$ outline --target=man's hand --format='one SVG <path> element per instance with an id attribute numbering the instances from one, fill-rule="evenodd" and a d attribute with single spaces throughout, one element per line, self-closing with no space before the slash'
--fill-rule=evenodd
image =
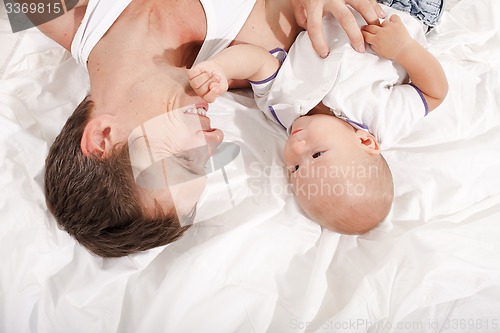
<path id="1" fill-rule="evenodd" d="M 221 68 L 218 64 L 212 61 L 204 61 L 188 70 L 188 78 L 191 86 L 197 95 L 203 98 L 206 102 L 211 103 L 219 96 L 226 92 L 228 89 L 228 81 Z"/>
<path id="2" fill-rule="evenodd" d="M 308 31 L 313 47 L 319 56 L 324 58 L 328 55 L 329 51 L 327 44 L 324 37 L 322 25 L 322 17 L 329 13 L 334 16 L 345 31 L 352 45 L 358 52 L 365 52 L 364 40 L 360 28 L 357 24 L 353 15 L 347 6 L 348 4 L 355 10 L 359 12 L 368 24 L 378 24 L 378 18 L 385 18 L 385 14 L 379 4 L 374 0 L 290 0 L 296 18 L 297 24 Z"/>

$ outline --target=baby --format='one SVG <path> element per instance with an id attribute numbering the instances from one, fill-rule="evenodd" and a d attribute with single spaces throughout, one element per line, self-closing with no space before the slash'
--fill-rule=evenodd
<path id="1" fill-rule="evenodd" d="M 361 31 L 368 46 L 364 54 L 353 50 L 346 35 L 333 17 L 325 17 L 323 21 L 325 35 L 331 51 L 327 58 L 322 59 L 316 55 L 306 32 L 302 32 L 297 38 L 288 55 L 282 50 L 267 51 L 254 45 L 242 44 L 231 47 L 209 60 L 196 65 L 188 71 L 190 83 L 197 94 L 210 102 L 228 89 L 228 80 L 247 79 L 251 83 L 257 104 L 270 118 L 285 128 L 290 133 L 284 148 L 284 158 L 297 201 L 307 214 L 323 227 L 345 234 L 363 234 L 376 226 L 388 215 L 393 199 L 393 184 L 390 169 L 380 153 L 406 134 L 416 122 L 438 106 L 446 96 L 448 87 L 446 77 L 440 64 L 421 44 L 425 43 L 424 26 L 417 20 L 406 14 L 392 9 L 382 6 L 390 18 L 377 25 L 365 25 Z M 361 16 L 352 11 L 361 26 L 364 22 Z"/>

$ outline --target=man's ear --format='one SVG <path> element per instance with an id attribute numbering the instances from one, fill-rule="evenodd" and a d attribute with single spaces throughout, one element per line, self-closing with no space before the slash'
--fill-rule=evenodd
<path id="1" fill-rule="evenodd" d="M 372 154 L 380 154 L 381 152 L 379 144 L 375 138 L 372 134 L 364 130 L 357 129 L 356 132 L 356 136 L 359 138 L 360 142 L 367 153 Z"/>
<path id="2" fill-rule="evenodd" d="M 117 127 L 114 116 L 108 115 L 99 115 L 99 116 L 92 118 L 85 127 L 83 133 L 80 146 L 84 156 L 95 155 L 102 157 L 109 155 L 118 138 L 115 134 Z"/>

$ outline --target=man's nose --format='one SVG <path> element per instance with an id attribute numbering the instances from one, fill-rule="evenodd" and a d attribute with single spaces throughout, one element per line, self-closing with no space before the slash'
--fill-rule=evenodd
<path id="1" fill-rule="evenodd" d="M 207 145 L 209 145 L 212 149 L 212 151 L 215 151 L 220 144 L 222 143 L 224 136 L 223 132 L 217 129 L 210 131 L 204 131 L 204 134 Z"/>

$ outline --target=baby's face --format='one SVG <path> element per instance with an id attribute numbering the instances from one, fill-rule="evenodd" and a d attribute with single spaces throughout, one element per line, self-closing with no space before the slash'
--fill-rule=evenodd
<path id="1" fill-rule="evenodd" d="M 357 149 L 361 149 L 360 139 L 356 134 L 356 130 L 346 122 L 331 115 L 317 114 L 316 115 L 300 117 L 293 123 L 291 133 L 285 145 L 284 154 L 284 160 L 289 171 L 294 192 L 303 207 L 312 199 L 316 200 L 322 198 L 322 189 L 332 183 L 333 178 L 337 178 L 342 172 L 349 172 L 349 168 L 352 168 L 353 154 Z"/>
<path id="2" fill-rule="evenodd" d="M 288 138 L 284 150 L 284 160 L 288 169 L 292 175 L 296 174 L 302 168 L 308 168 L 320 164 L 325 160 L 336 160 L 350 152 L 359 140 L 355 134 L 356 130 L 350 125 L 344 121 L 332 115 L 317 114 L 309 116 L 303 116 L 299 118 L 293 123 L 290 136 Z"/>

